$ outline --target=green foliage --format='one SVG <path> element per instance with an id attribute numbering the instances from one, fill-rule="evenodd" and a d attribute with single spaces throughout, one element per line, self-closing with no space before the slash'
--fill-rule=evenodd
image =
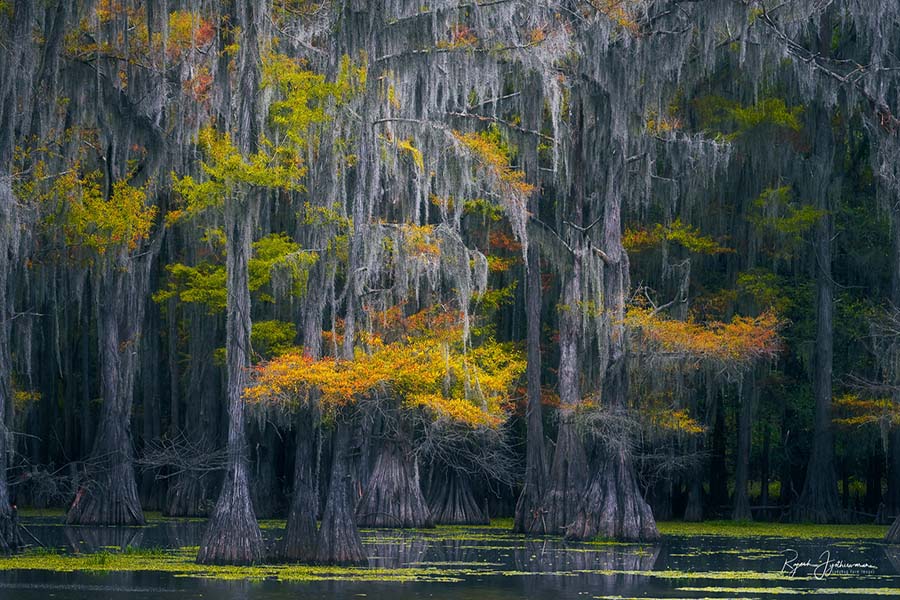
<path id="1" fill-rule="evenodd" d="M 330 104 L 344 102 L 365 85 L 365 70 L 354 66 L 347 56 L 342 61 L 340 75 L 335 83 L 326 82 L 324 76 L 304 68 L 302 61 L 278 54 L 269 54 L 263 62 L 263 86 L 275 90 L 280 97 L 270 105 L 269 119 L 275 137 L 260 136 L 255 152 L 245 155 L 233 144 L 231 134 L 218 132 L 210 125 L 199 132 L 198 143 L 207 159 L 201 165 L 207 180 L 199 182 L 189 175 L 183 177 L 173 174 L 173 190 L 184 200 L 185 208 L 171 212 L 168 219 L 172 223 L 185 215 L 190 216 L 211 208 L 221 206 L 226 197 L 236 195 L 249 188 L 278 189 L 288 191 L 302 191 L 307 169 L 304 158 L 315 152 L 318 142 L 316 127 L 324 124 L 332 117 L 328 110 Z"/>
<path id="2" fill-rule="evenodd" d="M 495 204 L 483 198 L 476 198 L 476 199 L 464 201 L 463 206 L 464 215 L 477 215 L 488 221 L 499 222 L 503 217 L 503 210 Z"/>
<path id="3" fill-rule="evenodd" d="M 666 226 L 659 223 L 650 228 L 627 228 L 623 236 L 623 246 L 630 252 L 637 253 L 657 246 L 663 242 L 671 242 L 681 246 L 690 252 L 697 254 L 714 255 L 734 252 L 732 249 L 721 245 L 714 238 L 702 234 L 699 229 L 689 224 L 682 223 L 679 217 Z"/>
<path id="4" fill-rule="evenodd" d="M 80 248 L 88 251 L 88 261 L 109 253 L 128 252 L 136 249 L 140 242 L 148 238 L 157 213 L 157 207 L 147 205 L 147 187 L 134 187 L 124 180 L 113 183 L 109 198 L 105 198 L 102 188 L 103 177 L 98 170 L 80 176 L 77 163 L 70 171 L 54 180 L 50 192 L 42 197 L 49 205 L 44 205 L 46 222 L 51 225 L 61 225 L 69 248 Z"/>
<path id="5" fill-rule="evenodd" d="M 262 357 L 268 359 L 281 354 L 291 348 L 296 336 L 295 325 L 290 322 L 275 320 L 254 321 L 251 332 L 251 341 L 254 351 Z"/>
<path id="6" fill-rule="evenodd" d="M 276 232 L 253 243 L 253 255 L 248 264 L 250 292 L 258 292 L 257 301 L 275 302 L 274 292 L 266 290 L 275 274 L 285 275 L 290 284 L 290 293 L 297 298 L 306 294 L 309 269 L 318 261 L 318 253 L 304 251 L 286 235 Z M 227 297 L 224 255 L 215 262 L 206 261 L 193 266 L 176 263 L 165 266 L 169 274 L 166 288 L 153 295 L 155 302 L 164 302 L 175 296 L 180 302 L 204 304 L 212 314 L 225 310 Z M 215 236 L 216 229 L 206 237 Z"/>
<path id="7" fill-rule="evenodd" d="M 249 262 L 249 286 L 251 291 L 261 290 L 265 286 L 269 284 L 274 274 L 280 271 L 288 277 L 292 285 L 291 290 L 292 295 L 296 297 L 303 297 L 306 293 L 309 269 L 313 266 L 318 259 L 318 253 L 304 251 L 285 234 L 276 233 L 262 238 L 253 244 L 253 256 Z M 260 299 L 265 301 L 274 302 L 274 297 L 269 294 L 261 294 Z"/>
<path id="8" fill-rule="evenodd" d="M 226 285 L 226 274 L 224 266 L 205 262 L 193 267 L 178 263 L 166 265 L 168 276 L 167 288 L 156 292 L 153 296 L 154 301 L 161 303 L 175 297 L 181 302 L 202 304 L 206 306 L 210 313 L 224 312 L 226 305 L 227 296 Z"/>
<path id="9" fill-rule="evenodd" d="M 797 133 L 803 129 L 801 119 L 804 110 L 803 106 L 788 107 L 783 99 L 774 97 L 765 98 L 752 105 L 744 106 L 737 102 L 720 96 L 704 96 L 694 100 L 694 106 L 698 114 L 702 128 L 732 141 L 754 132 L 762 132 L 774 130 Z"/>
<path id="10" fill-rule="evenodd" d="M 808 232 L 828 213 L 807 204 L 802 204 L 795 199 L 791 186 L 781 186 L 776 188 L 766 188 L 751 204 L 746 218 L 755 228 L 761 237 L 764 251 L 778 258 L 788 258 L 798 250 Z"/>
<path id="11" fill-rule="evenodd" d="M 783 279 L 775 273 L 764 269 L 756 269 L 739 273 L 737 277 L 737 286 L 739 291 L 752 299 L 758 310 L 772 310 L 781 315 L 785 314 L 792 308 L 794 299 Z"/>

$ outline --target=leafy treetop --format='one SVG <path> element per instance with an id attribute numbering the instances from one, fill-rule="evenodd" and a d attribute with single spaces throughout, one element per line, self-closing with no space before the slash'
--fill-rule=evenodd
<path id="1" fill-rule="evenodd" d="M 312 387 L 319 390 L 325 406 L 333 408 L 353 403 L 365 398 L 398 400 L 405 409 L 423 409 L 437 419 L 446 419 L 476 427 L 495 427 L 503 422 L 509 393 L 524 370 L 524 358 L 510 345 L 489 339 L 475 348 L 466 348 L 461 335 L 462 327 L 457 321 L 452 324 L 442 315 L 435 320 L 425 314 L 403 320 L 402 333 L 395 331 L 390 335 L 374 332 L 366 335 L 368 351 L 358 348 L 352 361 L 328 357 L 317 360 L 305 355 L 301 349 L 290 351 L 256 368 L 253 384 L 246 390 L 247 401 L 290 405 L 302 401 Z"/>

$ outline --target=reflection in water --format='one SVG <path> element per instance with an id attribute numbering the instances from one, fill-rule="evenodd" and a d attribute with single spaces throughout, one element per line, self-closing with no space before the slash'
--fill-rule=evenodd
<path id="1" fill-rule="evenodd" d="M 138 548 L 142 547 L 143 535 L 143 529 L 135 527 L 79 527 L 65 526 L 64 531 L 67 549 L 73 553 L 93 553 L 112 550 L 124 550 L 130 547 Z"/>
<path id="2" fill-rule="evenodd" d="M 365 547 L 369 558 L 369 566 L 375 568 L 399 568 L 419 564 L 425 561 L 428 544 L 424 539 L 409 538 L 400 540 L 393 540 L 386 542 L 381 541 L 373 543 L 367 543 Z"/>
<path id="3" fill-rule="evenodd" d="M 526 542 L 524 548 L 515 551 L 515 563 L 518 570 L 528 572 L 553 573 L 579 572 L 579 576 L 543 577 L 529 580 L 527 589 L 556 590 L 569 588 L 588 589 L 593 593 L 613 593 L 626 596 L 635 595 L 642 589 L 647 587 L 647 577 L 630 573 L 608 574 L 609 571 L 644 572 L 653 570 L 660 552 L 660 546 L 637 546 L 621 545 L 599 546 L 594 549 L 589 546 L 569 544 L 556 540 Z"/>
<path id="4" fill-rule="evenodd" d="M 395 600 L 502 600 L 525 597 L 552 600 L 572 600 L 595 597 L 707 598 L 711 589 L 733 590 L 733 595 L 746 596 L 740 589 L 771 587 L 765 598 L 793 597 L 798 593 L 809 593 L 809 586 L 854 588 L 851 597 L 861 598 L 860 588 L 900 589 L 900 549 L 874 544 L 833 543 L 834 556 L 877 565 L 876 577 L 846 577 L 811 583 L 805 579 L 776 578 L 783 562 L 784 539 L 747 538 L 669 537 L 654 545 L 601 544 L 566 542 L 558 538 L 528 539 L 499 528 L 440 528 L 423 531 L 378 530 L 362 531 L 371 569 L 403 569 L 419 579 L 401 582 L 371 581 L 364 571 L 333 571 L 329 576 L 334 580 L 285 582 L 267 572 L 262 581 L 208 579 L 152 571 L 92 572 L 0 571 L 0 599 L 35 600 L 53 596 L 59 600 L 73 600 L 88 597 L 139 600 L 162 597 L 267 600 L 368 597 Z M 27 519 L 27 528 L 47 546 L 80 553 L 130 548 L 180 548 L 197 545 L 206 525 L 204 521 L 156 521 L 145 527 L 66 527 L 55 519 Z M 790 542 L 804 556 L 815 556 L 832 545 L 822 539 Z M 283 533 L 279 528 L 265 528 L 264 532 L 270 544 Z"/>

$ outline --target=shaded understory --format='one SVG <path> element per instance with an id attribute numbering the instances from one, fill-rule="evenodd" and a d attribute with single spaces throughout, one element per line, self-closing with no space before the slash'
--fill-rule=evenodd
<path id="1" fill-rule="evenodd" d="M 526 592 L 532 597 L 575 598 L 587 591 L 594 598 L 631 597 L 654 598 L 765 598 L 811 594 L 856 598 L 900 595 L 900 549 L 881 543 L 887 527 L 863 525 L 832 526 L 719 522 L 692 523 L 660 522 L 660 543 L 631 544 L 601 541 L 574 543 L 556 537 L 528 538 L 511 532 L 511 521 L 495 520 L 491 526 L 443 526 L 422 530 L 362 530 L 363 543 L 369 559 L 369 567 L 344 567 L 280 564 L 240 567 L 196 564 L 197 544 L 206 522 L 200 519 L 177 520 L 149 513 L 146 527 L 97 528 L 64 526 L 57 514 L 22 511 L 28 539 L 36 545 L 19 555 L 0 559 L 0 590 L 12 589 L 16 598 L 44 597 L 51 589 L 57 598 L 77 598 L 87 590 L 106 590 L 137 598 L 164 591 L 220 597 L 275 598 L 300 590 L 314 594 L 393 594 L 398 600 L 426 595 L 438 598 L 511 598 Z M 786 548 L 794 548 L 802 559 L 816 560 L 824 550 L 834 559 L 871 566 L 818 578 L 810 569 L 801 569 L 793 576 L 782 572 Z M 275 547 L 284 532 L 284 521 L 270 520 L 260 522 L 268 546 Z M 48 548 L 36 547 L 38 539 Z"/>

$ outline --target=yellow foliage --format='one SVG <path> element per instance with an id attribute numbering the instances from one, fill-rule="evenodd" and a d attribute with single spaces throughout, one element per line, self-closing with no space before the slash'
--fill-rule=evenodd
<path id="1" fill-rule="evenodd" d="M 412 144 L 412 139 L 411 139 L 399 140 L 397 143 L 397 148 L 401 151 L 408 153 L 411 157 L 415 165 L 419 171 L 424 171 L 424 162 L 422 152 Z"/>
<path id="2" fill-rule="evenodd" d="M 626 228 L 623 238 L 623 245 L 628 252 L 635 253 L 642 252 L 658 245 L 664 241 L 678 244 L 693 253 L 711 255 L 734 253 L 733 249 L 721 245 L 712 237 L 704 235 L 695 226 L 683 223 L 677 218 L 667 225 L 657 224 L 650 229 L 644 228 Z"/>
<path id="3" fill-rule="evenodd" d="M 123 180 L 114 183 L 109 199 L 105 198 L 101 190 L 101 175 L 96 171 L 80 177 L 76 168 L 56 180 L 53 187 L 59 201 L 64 220 L 64 228 L 68 244 L 91 249 L 102 256 L 112 249 L 134 250 L 140 242 L 148 237 L 157 212 L 157 207 L 146 205 L 147 189 L 134 187 Z"/>
<path id="4" fill-rule="evenodd" d="M 475 155 L 486 169 L 497 177 L 504 186 L 517 195 L 528 195 L 534 190 L 534 186 L 525 182 L 525 172 L 512 168 L 509 163 L 509 153 L 488 133 L 462 133 L 454 130 L 454 136 L 470 151 Z"/>
<path id="5" fill-rule="evenodd" d="M 436 419 L 445 418 L 475 427 L 500 425 L 505 416 L 503 402 L 525 369 L 525 363 L 520 353 L 508 345 L 489 340 L 476 348 L 466 349 L 462 343 L 459 326 L 449 327 L 439 324 L 436 328 L 421 330 L 416 325 L 406 330 L 412 335 L 401 336 L 395 341 L 385 343 L 379 335 L 366 337 L 371 351 L 357 350 L 352 360 L 329 358 L 314 361 L 299 350 L 290 351 L 260 366 L 254 373 L 254 382 L 245 392 L 249 402 L 292 403 L 304 398 L 310 388 L 317 388 L 326 407 L 344 406 L 365 397 L 397 399 L 408 409 L 423 408 Z"/>
<path id="6" fill-rule="evenodd" d="M 434 237 L 434 225 L 427 225 L 402 224 L 400 227 L 403 238 L 403 244 L 405 253 L 425 259 L 430 258 L 436 258 L 440 256 L 440 247 Z"/>
<path id="7" fill-rule="evenodd" d="M 858 426 L 870 424 L 879 424 L 896 425 L 900 424 L 900 405 L 889 398 L 863 398 L 856 394 L 846 394 L 833 400 L 834 408 L 842 412 L 848 416 L 833 419 L 836 423 L 848 426 Z"/>

